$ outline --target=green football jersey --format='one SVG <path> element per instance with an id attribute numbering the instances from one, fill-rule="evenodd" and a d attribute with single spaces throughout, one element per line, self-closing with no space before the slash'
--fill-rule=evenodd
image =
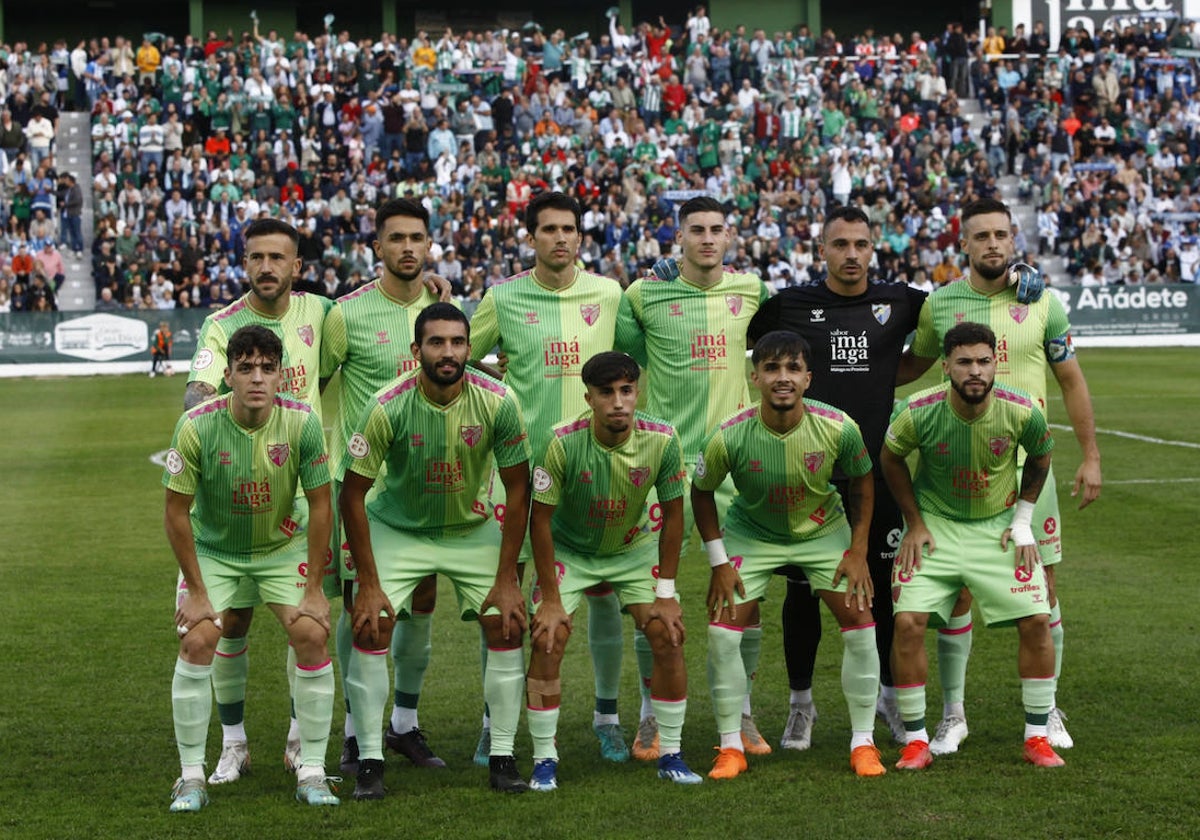
<path id="1" fill-rule="evenodd" d="M 606 447 L 595 438 L 591 411 L 574 420 L 556 426 L 545 455 L 533 472 L 533 500 L 556 507 L 551 523 L 555 541 L 575 553 L 591 556 L 620 554 L 653 539 L 643 515 L 646 499 L 653 487 L 660 503 L 683 497 L 686 475 L 678 436 L 669 425 L 635 411 L 630 437 L 616 447 Z"/>
<path id="2" fill-rule="evenodd" d="M 949 284 L 933 292 L 927 299 L 920 314 L 912 349 L 916 355 L 929 358 L 941 358 L 943 337 L 950 328 L 964 321 L 986 324 L 994 331 L 997 341 L 996 357 L 997 361 L 996 379 L 1028 392 L 1045 413 L 1046 407 L 1048 364 L 1066 361 L 1074 356 L 1068 317 L 1062 304 L 1056 295 L 1048 291 L 1037 303 L 1025 304 L 1017 302 L 1015 289 L 1010 287 L 989 296 L 976 291 L 966 279 Z"/>
<path id="3" fill-rule="evenodd" d="M 817 538 L 843 527 L 845 513 L 842 500 L 831 480 L 836 465 L 850 478 L 868 474 L 873 466 L 858 425 L 850 416 L 825 403 L 805 400 L 803 420 L 786 434 L 777 434 L 762 422 L 757 405 L 737 413 L 720 423 L 709 437 L 696 464 L 693 483 L 700 490 L 715 491 L 730 473 L 737 491 L 724 523 L 726 531 L 760 541 L 783 544 Z"/>
<path id="4" fill-rule="evenodd" d="M 633 282 L 625 293 L 630 309 L 617 320 L 616 343 L 647 367 L 648 383 L 646 409 L 650 415 L 667 418 L 678 431 L 687 462 L 693 464 L 709 434 L 720 420 L 750 403 L 745 367 L 746 334 L 751 318 L 768 296 L 767 288 L 756 275 L 725 273 L 719 282 L 708 288 L 700 288 L 682 277 L 669 283 L 651 277 Z"/>
<path id="5" fill-rule="evenodd" d="M 535 457 L 540 456 L 551 439 L 551 429 L 566 418 L 576 417 L 586 409 L 585 390 L 580 375 L 583 364 L 596 353 L 612 350 L 618 310 L 625 305 L 620 285 L 612 279 L 578 270 L 572 283 L 558 290 L 542 285 L 532 271 L 522 272 L 490 287 L 471 318 L 472 359 L 483 359 L 497 344 L 509 358 L 504 382 L 513 389 L 524 412 Z"/>
<path id="6" fill-rule="evenodd" d="M 425 287 L 412 302 L 403 303 L 388 295 L 379 281 L 373 281 L 338 300 L 326 316 L 321 336 L 320 377 L 327 380 L 341 367 L 338 413 L 330 445 L 334 462 L 333 473 L 338 474 L 345 447 L 362 409 L 376 392 L 397 378 L 417 369 L 420 363 L 412 355 L 413 328 L 416 318 L 423 309 L 439 299 Z"/>
<path id="7" fill-rule="evenodd" d="M 903 458 L 916 449 L 921 456 L 913 481 L 919 509 L 956 521 L 992 518 L 1015 504 L 1019 490 L 1018 446 L 1031 456 L 1048 454 L 1055 446 L 1044 415 L 1025 392 L 999 384 L 993 388 L 991 403 L 983 415 L 970 422 L 959 416 L 951 406 L 949 385 L 941 385 L 912 394 L 899 408 L 886 432 L 885 445 L 895 454 Z"/>
<path id="8" fill-rule="evenodd" d="M 490 377 L 474 372 L 464 373 L 462 393 L 447 406 L 439 406 L 425 397 L 419 385 L 419 370 L 376 392 L 361 414 L 348 441 L 341 476 L 348 470 L 374 480 L 386 466 L 382 489 L 367 508 L 372 517 L 394 528 L 430 536 L 460 533 L 478 526 L 489 518 L 485 491 L 494 460 L 501 469 L 529 462 L 529 446 L 520 407 L 511 390 Z"/>
<path id="9" fill-rule="evenodd" d="M 249 304 L 249 294 L 204 319 L 191 367 L 189 382 L 198 381 L 210 385 L 219 393 L 229 392 L 222 379 L 226 363 L 226 348 L 229 338 L 237 329 L 251 324 L 264 326 L 276 333 L 282 341 L 284 354 L 282 364 L 284 377 L 278 393 L 307 403 L 320 415 L 320 398 L 319 381 L 322 325 L 333 301 L 321 296 L 292 291 L 287 311 L 278 318 L 262 315 Z"/>
<path id="10" fill-rule="evenodd" d="M 176 426 L 161 483 L 177 493 L 195 496 L 190 517 L 198 553 L 230 562 L 246 564 L 288 548 L 294 539 L 301 539 L 293 508 L 298 490 L 311 490 L 330 481 L 323 429 L 318 415 L 308 405 L 277 396 L 267 423 L 253 430 L 240 426 L 231 415 L 229 396 L 215 396 L 183 414 Z"/>

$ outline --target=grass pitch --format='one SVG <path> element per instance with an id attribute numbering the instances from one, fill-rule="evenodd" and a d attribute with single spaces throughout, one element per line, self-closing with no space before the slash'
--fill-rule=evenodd
<path id="1" fill-rule="evenodd" d="M 255 621 L 247 714 L 254 773 L 233 785 L 213 788 L 211 804 L 199 815 L 168 814 L 168 793 L 179 768 L 172 733 L 169 687 L 177 645 L 171 621 L 175 568 L 162 528 L 161 471 L 149 457 L 166 448 L 181 406 L 184 379 L 141 376 L 0 381 L 3 411 L 0 572 L 6 687 L 0 707 L 0 836 L 19 838 L 296 837 L 312 831 L 329 838 L 392 835 L 427 837 L 587 836 L 784 837 L 1200 837 L 1196 774 L 1200 719 L 1193 693 L 1200 661 L 1194 603 L 1200 586 L 1196 492 L 1200 487 L 1200 386 L 1194 349 L 1085 350 L 1082 359 L 1095 401 L 1106 485 L 1100 502 L 1078 513 L 1067 495 L 1079 454 L 1071 432 L 1057 429 L 1056 474 L 1063 499 L 1066 559 L 1059 576 L 1067 637 L 1060 702 L 1077 743 L 1062 771 L 1037 771 L 1020 761 L 1022 722 L 1013 630 L 977 631 L 966 691 L 971 735 L 958 755 L 939 760 L 928 772 L 859 781 L 848 768 L 848 721 L 840 689 L 840 645 L 829 617 L 814 687 L 819 714 L 812 751 L 752 758 L 751 772 L 738 780 L 684 789 L 657 780 L 651 765 L 602 763 L 590 730 L 592 687 L 582 609 L 564 667 L 559 792 L 502 798 L 488 790 L 485 771 L 470 764 L 481 713 L 478 631 L 453 617 L 451 589 L 444 585 L 420 716 L 434 749 L 451 765 L 446 771 L 417 771 L 398 759 L 388 760 L 388 799 L 319 810 L 292 801 L 294 779 L 281 768 L 287 709 L 283 634 L 266 610 Z M 690 703 L 683 748 L 694 770 L 706 771 L 716 736 L 705 680 L 703 599 L 708 570 L 693 566 L 680 577 L 689 626 Z M 762 609 L 767 632 L 753 700 L 759 726 L 776 742 L 787 714 L 787 687 L 777 629 L 783 582 L 777 581 Z M 632 646 L 627 646 L 621 701 L 622 720 L 632 736 L 638 705 Z M 530 744 L 523 720 L 517 739 L 519 765 L 528 773 Z M 929 723 L 936 724 L 940 702 L 935 668 L 929 690 Z M 336 714 L 327 767 L 337 766 L 342 715 Z M 898 755 L 881 724 L 875 734 L 890 767 Z M 207 750 L 210 770 L 219 752 L 220 732 L 215 716 Z M 1052 422 L 1066 423 L 1060 399 L 1053 400 Z"/>

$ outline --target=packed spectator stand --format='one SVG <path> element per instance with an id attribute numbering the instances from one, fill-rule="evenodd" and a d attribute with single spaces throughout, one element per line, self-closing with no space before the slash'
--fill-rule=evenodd
<path id="1" fill-rule="evenodd" d="M 703 191 L 725 203 L 736 237 L 726 262 L 761 274 L 773 290 L 820 277 L 816 240 L 829 203 L 859 202 L 875 226 L 875 276 L 929 288 L 959 276 L 957 208 L 977 196 L 998 196 L 1003 179 L 1017 180 L 1020 200 L 1037 208 L 1036 229 L 1017 230 L 1019 251 L 1048 267 L 1052 284 L 1194 281 L 1200 254 L 1195 188 L 1200 99 L 1192 51 L 1200 42 L 1191 24 L 1145 19 L 1097 35 L 1069 28 L 1054 49 L 1041 26 L 980 34 L 953 23 L 937 36 L 864 33 L 840 40 L 834 32 L 717 30 L 700 9 L 685 22 L 643 22 L 628 32 L 610 13 L 608 30 L 597 37 L 545 31 L 533 22 L 518 31 L 420 33 L 414 38 L 353 39 L 345 32 L 262 34 L 257 23 L 241 35 L 106 37 L 76 44 L 15 44 L 0 51 L 3 80 L 0 311 L 54 309 L 64 250 L 90 253 L 98 310 L 214 308 L 241 294 L 241 228 L 263 214 L 289 221 L 301 231 L 302 286 L 336 297 L 373 277 L 373 207 L 388 197 L 414 195 L 431 209 L 434 267 L 466 301 L 533 261 L 522 227 L 522 208 L 541 190 L 561 190 L 577 197 L 584 208 L 581 262 L 625 285 L 674 248 L 674 202 Z M 54 132 L 62 110 L 91 114 L 92 173 L 68 173 L 56 167 Z M 95 235 L 85 244 L 80 224 L 81 193 L 90 174 Z M 968 99 L 977 99 L 984 116 L 976 127 L 966 115 Z"/>

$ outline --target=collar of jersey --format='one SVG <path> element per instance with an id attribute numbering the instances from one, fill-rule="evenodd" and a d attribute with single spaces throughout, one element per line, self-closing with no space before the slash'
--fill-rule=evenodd
<path id="1" fill-rule="evenodd" d="M 247 307 L 257 315 L 262 318 L 272 320 L 281 320 L 287 313 L 286 307 L 284 312 L 276 315 L 265 313 L 255 307 L 252 302 L 252 293 L 248 292 L 244 297 Z M 290 308 L 290 292 L 288 302 Z"/>
<path id="2" fill-rule="evenodd" d="M 570 282 L 560 287 L 550 286 L 541 281 L 536 272 L 536 267 L 530 270 L 529 276 L 536 285 L 545 290 L 554 293 L 559 293 L 570 289 L 578 280 L 582 270 L 576 265 L 574 267 L 574 274 Z"/>

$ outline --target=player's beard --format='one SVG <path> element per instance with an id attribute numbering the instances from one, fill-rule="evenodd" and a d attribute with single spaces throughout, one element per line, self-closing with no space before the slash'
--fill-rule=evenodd
<path id="1" fill-rule="evenodd" d="M 265 302 L 273 302 L 288 295 L 291 291 L 293 278 L 289 276 L 287 277 L 272 277 L 276 285 L 275 291 L 268 293 L 264 293 L 259 289 L 259 284 L 261 277 L 256 278 L 250 282 L 251 289 L 255 297 Z"/>
<path id="2" fill-rule="evenodd" d="M 985 264 L 972 261 L 970 265 L 971 270 L 979 277 L 986 281 L 993 281 L 998 279 L 1004 275 L 1008 270 L 1009 266 L 1007 261 L 1003 262 L 997 267 L 993 268 Z"/>
<path id="3" fill-rule="evenodd" d="M 411 282 L 420 278 L 424 272 L 424 266 L 422 262 L 417 262 L 415 269 L 410 273 L 403 271 L 400 266 L 399 262 L 395 265 L 387 265 L 388 271 L 398 280 L 402 282 Z"/>
<path id="4" fill-rule="evenodd" d="M 465 372 L 466 365 L 455 360 L 442 359 L 428 360 L 421 358 L 421 367 L 426 377 L 435 384 L 442 387 L 453 385 L 461 379 Z M 451 374 L 444 374 L 439 370 L 440 366 L 449 361 L 455 365 L 455 371 Z"/>
<path id="5" fill-rule="evenodd" d="M 970 394 L 966 393 L 965 388 L 966 382 L 962 385 L 951 380 L 952 387 L 967 404 L 972 405 L 977 405 L 983 403 L 994 388 L 994 380 L 986 383 L 986 387 L 981 394 Z"/>

